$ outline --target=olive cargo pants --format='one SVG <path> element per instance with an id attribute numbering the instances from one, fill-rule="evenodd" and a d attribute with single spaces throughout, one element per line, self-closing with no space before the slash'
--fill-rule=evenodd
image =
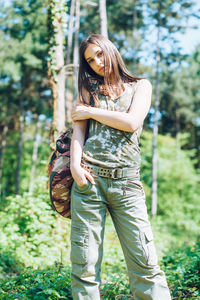
<path id="1" fill-rule="evenodd" d="M 109 210 L 121 244 L 127 265 L 131 291 L 135 300 L 143 299 L 144 300 L 169 300 L 171 299 L 164 273 L 157 264 L 157 258 L 150 224 L 148 218 L 143 188 L 138 178 L 126 178 L 114 179 L 95 176 L 95 186 L 89 182 L 85 185 L 80 187 L 74 182 L 72 189 L 71 200 L 71 212 L 72 216 L 71 231 L 71 253 L 72 271 L 71 275 L 72 283 L 72 292 L 74 300 L 100 300 L 100 295 L 99 291 L 101 266 L 103 251 L 103 242 L 106 213 L 107 209 Z"/>

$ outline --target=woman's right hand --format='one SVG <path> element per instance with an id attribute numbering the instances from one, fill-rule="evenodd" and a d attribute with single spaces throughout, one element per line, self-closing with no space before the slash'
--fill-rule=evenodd
<path id="1" fill-rule="evenodd" d="M 72 167 L 71 165 L 70 169 L 72 174 L 72 176 L 78 186 L 82 186 L 86 184 L 87 184 L 87 180 L 88 180 L 92 183 L 90 184 L 95 184 L 94 178 L 92 176 L 89 172 L 80 166 Z"/>

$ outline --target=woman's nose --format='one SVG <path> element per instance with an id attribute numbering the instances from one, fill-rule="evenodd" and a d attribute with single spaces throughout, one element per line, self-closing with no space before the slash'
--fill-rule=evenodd
<path id="1" fill-rule="evenodd" d="M 101 65 L 102 63 L 101 58 L 97 57 L 96 58 L 95 60 L 97 65 Z"/>

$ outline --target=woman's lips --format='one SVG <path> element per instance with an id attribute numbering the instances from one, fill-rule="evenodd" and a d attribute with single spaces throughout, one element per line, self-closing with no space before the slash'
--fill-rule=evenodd
<path id="1" fill-rule="evenodd" d="M 102 72 L 104 70 L 104 66 L 100 68 L 99 71 Z"/>

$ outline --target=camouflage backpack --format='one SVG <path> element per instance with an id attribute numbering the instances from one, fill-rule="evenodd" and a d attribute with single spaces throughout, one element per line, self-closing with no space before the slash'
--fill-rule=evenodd
<path id="1" fill-rule="evenodd" d="M 62 216 L 66 218 L 71 218 L 70 211 L 70 196 L 73 180 L 70 169 L 70 147 L 72 134 L 72 130 L 68 130 L 57 139 L 56 144 L 56 149 L 52 155 L 50 161 L 48 168 L 48 171 L 50 179 L 49 186 L 51 203 L 54 210 L 58 212 Z"/>

